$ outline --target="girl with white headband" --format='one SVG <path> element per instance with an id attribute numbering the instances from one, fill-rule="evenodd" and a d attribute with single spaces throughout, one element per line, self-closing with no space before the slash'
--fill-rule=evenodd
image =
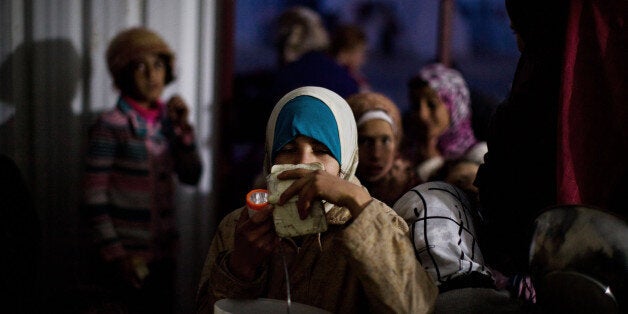
<path id="1" fill-rule="evenodd" d="M 399 110 L 392 100 L 382 94 L 374 92 L 364 92 L 352 96 L 347 99 L 357 122 L 359 150 L 359 158 L 360 162 L 356 174 L 373 196 L 392 207 L 396 200 L 418 183 L 416 173 L 412 165 L 399 155 L 399 146 L 402 136 L 402 128 Z"/>
<path id="2" fill-rule="evenodd" d="M 371 197 L 355 176 L 358 161 L 357 128 L 351 110 L 346 101 L 332 91 L 318 87 L 302 87 L 289 92 L 277 104 L 268 120 L 264 169 L 268 175 L 272 165 L 321 162 L 325 169 L 314 171 L 304 169 L 288 170 L 278 175 L 279 179 L 296 180 L 281 196 L 278 206 L 298 194 L 298 212 L 305 217 L 311 202 L 320 200 L 326 203 L 325 210 L 328 229 L 323 233 L 280 239 L 273 228 L 273 205 L 268 205 L 250 217 L 246 207 L 236 210 L 223 219 L 212 242 L 203 270 L 198 293 L 197 308 L 200 313 L 211 313 L 215 301 L 226 298 L 235 299 L 271 298 L 285 300 L 287 296 L 283 259 L 287 262 L 291 301 L 317 307 L 335 313 L 426 313 L 432 311 L 437 293 L 435 285 L 415 258 L 409 238 L 407 224 L 385 204 Z"/>

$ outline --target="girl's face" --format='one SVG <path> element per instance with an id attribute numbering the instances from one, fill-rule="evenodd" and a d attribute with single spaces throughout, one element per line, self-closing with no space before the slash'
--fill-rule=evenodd
<path id="1" fill-rule="evenodd" d="M 133 61 L 132 67 L 133 83 L 132 93 L 130 96 L 139 101 L 151 103 L 156 102 L 160 97 L 165 87 L 166 67 L 165 60 L 156 54 L 149 53 L 141 55 Z"/>
<path id="2" fill-rule="evenodd" d="M 360 179 L 369 182 L 375 182 L 385 177 L 392 170 L 396 152 L 396 148 L 395 137 L 391 125 L 384 120 L 376 119 L 368 121 L 361 125 L 358 129 L 359 160 L 357 172 Z"/>
<path id="3" fill-rule="evenodd" d="M 411 91 L 411 101 L 413 109 L 412 116 L 415 121 L 421 128 L 424 131 L 427 138 L 437 138 L 447 130 L 450 124 L 450 118 L 449 111 L 436 92 L 428 86 L 420 89 Z"/>
<path id="4" fill-rule="evenodd" d="M 273 162 L 273 164 L 301 164 L 317 162 L 323 164 L 325 171 L 336 176 L 340 174 L 340 166 L 337 160 L 332 155 L 327 146 L 314 139 L 304 136 L 298 136 L 297 138 L 285 145 L 277 152 Z"/>

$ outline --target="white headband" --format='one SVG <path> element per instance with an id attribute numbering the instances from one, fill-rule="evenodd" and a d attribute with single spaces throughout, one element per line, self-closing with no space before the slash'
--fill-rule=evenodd
<path id="1" fill-rule="evenodd" d="M 395 127 L 395 126 L 391 117 L 385 112 L 381 110 L 369 110 L 362 115 L 357 122 L 358 127 L 369 121 L 377 119 L 383 120 L 389 123 L 393 129 L 394 131 Z"/>

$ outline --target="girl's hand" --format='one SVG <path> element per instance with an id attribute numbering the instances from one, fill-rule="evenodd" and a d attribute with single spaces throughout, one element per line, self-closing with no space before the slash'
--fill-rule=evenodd
<path id="1" fill-rule="evenodd" d="M 282 205 L 295 195 L 298 195 L 297 207 L 301 218 L 304 219 L 309 215 L 309 209 L 312 202 L 316 200 L 323 200 L 338 206 L 347 207 L 354 219 L 358 217 L 364 208 L 372 199 L 367 190 L 362 187 L 322 170 L 315 171 L 303 169 L 286 170 L 277 176 L 278 179 L 287 180 L 291 179 L 296 181 L 282 193 L 278 203 Z"/>
<path id="2" fill-rule="evenodd" d="M 243 210 L 236 225 L 234 244 L 234 249 L 228 262 L 228 267 L 233 274 L 242 279 L 250 281 L 254 279 L 258 268 L 268 257 L 272 253 L 279 243 L 280 239 L 275 233 L 272 216 L 273 208 L 271 204 L 258 211 L 250 217 L 247 209 Z"/>
<path id="3" fill-rule="evenodd" d="M 175 95 L 168 101 L 166 105 L 169 119 L 173 122 L 174 125 L 183 127 L 185 126 L 189 126 L 188 120 L 189 110 L 187 105 L 183 99 L 179 96 Z"/>

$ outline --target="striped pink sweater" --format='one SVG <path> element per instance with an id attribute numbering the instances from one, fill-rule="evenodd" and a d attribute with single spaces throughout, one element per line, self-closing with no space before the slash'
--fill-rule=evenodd
<path id="1" fill-rule="evenodd" d="M 86 162 L 85 191 L 85 209 L 93 228 L 95 244 L 98 245 L 102 258 L 106 261 L 111 261 L 128 255 L 139 256 L 148 262 L 168 256 L 172 256 L 177 233 L 175 224 L 174 201 L 175 184 L 173 174 L 178 173 L 180 181 L 190 184 L 196 184 L 203 169 L 195 147 L 184 145 L 175 137 L 168 120 L 160 120 L 153 124 L 149 124 L 120 97 L 115 109 L 102 114 L 90 132 Z"/>

